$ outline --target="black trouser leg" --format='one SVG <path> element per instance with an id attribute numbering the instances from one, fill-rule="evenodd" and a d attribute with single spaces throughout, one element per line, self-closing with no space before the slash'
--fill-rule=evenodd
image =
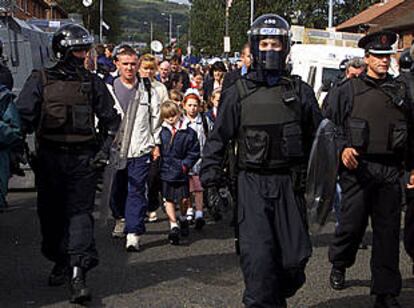
<path id="1" fill-rule="evenodd" d="M 373 194 L 372 215 L 373 241 L 371 264 L 372 280 L 371 292 L 374 294 L 386 294 L 399 295 L 401 288 L 401 275 L 399 269 L 399 241 L 401 210 L 401 191 L 400 182 L 392 184 L 383 184 L 378 187 L 375 194 Z"/>
<path id="2" fill-rule="evenodd" d="M 81 155 L 83 156 L 72 157 L 73 164 L 70 164 L 70 169 L 67 170 L 67 181 L 66 212 L 68 221 L 67 238 L 67 250 L 70 260 L 71 267 L 78 266 L 85 270 L 89 270 L 98 264 L 98 254 L 95 246 L 94 233 L 94 220 L 92 214 L 94 209 L 95 191 L 97 178 L 96 173 L 89 165 L 90 155 Z"/>
<path id="3" fill-rule="evenodd" d="M 406 191 L 407 201 L 407 209 L 405 214 L 404 229 L 404 246 L 407 253 L 414 261 L 414 189 L 411 189 Z"/>
<path id="4" fill-rule="evenodd" d="M 246 287 L 243 298 L 244 304 L 248 307 L 274 307 L 283 300 L 280 289 L 282 283 L 280 274 L 282 270 L 281 263 L 280 248 L 276 246 L 276 240 L 274 234 L 271 217 L 268 216 L 268 212 L 272 212 L 271 205 L 261 197 L 259 185 L 253 175 L 242 172 L 239 177 L 239 195 L 238 199 L 239 213 L 240 258 L 241 266 Z"/>
<path id="5" fill-rule="evenodd" d="M 248 307 L 284 307 L 286 298 L 293 295 L 304 282 L 304 268 L 306 261 L 310 254 L 309 239 L 294 199 L 290 176 L 265 176 L 244 172 L 240 172 L 238 180 L 238 221 L 239 225 L 241 266 L 246 287 L 243 298 L 244 304 Z M 302 268 L 298 271 L 290 271 L 288 267 Z"/>
<path id="6" fill-rule="evenodd" d="M 160 200 L 161 182 L 159 172 L 159 160 L 155 161 L 151 161 L 148 178 L 148 211 L 151 212 L 156 211 L 160 206 Z"/>
<path id="7" fill-rule="evenodd" d="M 65 223 L 65 204 L 61 197 L 65 194 L 65 180 L 62 175 L 58 159 L 55 155 L 48 155 L 48 153 L 43 151 L 39 151 L 38 156 L 39 161 L 38 170 L 36 174 L 37 192 L 37 210 L 41 227 L 42 243 L 41 247 L 42 253 L 46 258 L 54 262 L 61 263 L 65 261 L 66 253 L 64 245 Z"/>
<path id="8" fill-rule="evenodd" d="M 354 264 L 359 245 L 364 235 L 367 224 L 368 224 L 369 210 L 367 203 L 370 191 L 368 186 L 359 180 L 354 172 L 345 171 L 341 174 L 340 183 L 342 190 L 342 196 L 340 212 L 339 224 L 335 231 L 334 238 L 329 249 L 329 260 L 335 267 L 346 268 Z"/>
<path id="9" fill-rule="evenodd" d="M 128 190 L 128 177 L 127 168 L 124 169 L 117 171 L 112 186 L 112 192 L 111 196 L 110 205 L 112 212 L 113 217 L 116 219 L 125 218 L 125 206 Z"/>

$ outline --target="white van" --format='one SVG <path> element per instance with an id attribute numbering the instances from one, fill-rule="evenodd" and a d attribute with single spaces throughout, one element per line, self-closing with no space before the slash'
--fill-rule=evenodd
<path id="1" fill-rule="evenodd" d="M 296 44 L 291 47 L 290 61 L 292 68 L 292 74 L 298 75 L 313 88 L 317 97 L 319 104 L 321 104 L 326 94 L 322 90 L 322 85 L 326 84 L 330 81 L 335 81 L 340 74 L 339 66 L 342 60 L 357 57 L 364 57 L 364 50 L 360 48 L 335 46 L 329 45 L 305 44 Z"/>

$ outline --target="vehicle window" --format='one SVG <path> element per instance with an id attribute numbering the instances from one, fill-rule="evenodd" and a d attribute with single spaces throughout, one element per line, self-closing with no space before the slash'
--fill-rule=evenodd
<path id="1" fill-rule="evenodd" d="M 322 71 L 322 85 L 332 85 L 338 78 L 340 76 L 341 72 L 339 69 L 333 68 L 323 68 Z"/>
<path id="2" fill-rule="evenodd" d="M 315 84 L 316 72 L 316 66 L 311 66 L 309 70 L 308 79 L 307 78 L 307 83 L 313 88 Z"/>

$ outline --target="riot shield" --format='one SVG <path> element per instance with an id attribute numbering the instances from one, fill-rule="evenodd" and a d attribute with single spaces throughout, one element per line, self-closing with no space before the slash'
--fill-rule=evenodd
<path id="1" fill-rule="evenodd" d="M 317 233 L 326 222 L 328 216 L 331 210 L 334 199 L 339 161 L 339 152 L 336 145 L 336 126 L 329 119 L 324 119 L 319 126 L 311 150 L 310 158 L 308 163 L 306 191 L 305 195 L 307 206 L 309 229 L 311 233 Z"/>

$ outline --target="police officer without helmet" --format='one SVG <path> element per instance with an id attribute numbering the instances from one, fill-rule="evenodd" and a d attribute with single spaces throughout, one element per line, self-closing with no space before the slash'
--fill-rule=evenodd
<path id="1" fill-rule="evenodd" d="M 93 38 L 84 27 L 73 24 L 67 24 L 58 29 L 53 36 L 52 48 L 59 62 L 51 68 L 33 72 L 27 80 L 17 101 L 17 106 L 21 117 L 23 134 L 35 132 L 37 144 L 37 167 L 35 171 L 38 194 L 37 201 L 42 237 L 42 254 L 55 264 L 49 277 L 49 286 L 56 286 L 64 284 L 67 275 L 70 275 L 70 302 L 81 303 L 90 299 L 91 295 L 85 284 L 85 273 L 98 264 L 98 256 L 94 239 L 94 224 L 92 213 L 94 207 L 95 191 L 97 180 L 97 168 L 104 164 L 110 144 L 121 120 L 113 107 L 114 102 L 104 83 L 96 76 L 91 74 L 83 67 L 84 59 L 93 42 Z M 107 139 L 99 145 L 96 136 L 94 121 L 95 115 L 107 131 Z"/>
<path id="2" fill-rule="evenodd" d="M 372 220 L 373 242 L 371 264 L 372 280 L 370 292 L 376 296 L 375 307 L 401 307 L 396 299 L 401 289 L 401 275 L 399 269 L 399 241 L 401 206 L 401 189 L 399 179 L 403 168 L 404 158 L 408 158 L 404 166 L 409 170 L 413 170 L 413 149 L 408 146 L 413 144 L 412 123 L 412 116 L 410 112 L 410 105 L 406 99 L 404 84 L 400 82 L 387 73 L 390 65 L 390 58 L 393 53 L 392 45 L 397 41 L 396 33 L 384 31 L 364 36 L 357 45 L 365 50 L 365 62 L 367 66 L 367 72 L 342 84 L 330 94 L 326 114 L 338 126 L 340 151 L 341 151 L 340 182 L 342 190 L 342 200 L 339 224 L 329 250 L 329 259 L 333 266 L 330 278 L 330 284 L 335 289 L 343 289 L 345 285 L 345 270 L 354 264 L 359 244 L 363 237 L 370 215 Z M 411 171 L 409 187 L 414 187 L 414 172 Z"/>
<path id="3" fill-rule="evenodd" d="M 305 173 L 302 167 L 306 162 L 312 141 L 312 137 L 321 119 L 321 115 L 312 89 L 298 77 L 290 76 L 286 70 L 286 58 L 290 49 L 290 25 L 278 15 L 268 14 L 260 17 L 252 24 L 249 35 L 253 60 L 251 71 L 224 91 L 215 126 L 205 146 L 201 174 L 201 179 L 204 187 L 219 187 L 222 183 L 222 163 L 228 142 L 233 139 L 238 145 L 237 163 L 238 167 L 238 219 L 241 257 L 240 261 L 246 287 L 242 301 L 248 307 L 286 307 L 286 298 L 293 296 L 306 280 L 304 270 L 311 253 L 311 246 L 304 220 L 303 183 Z"/>
<path id="4" fill-rule="evenodd" d="M 413 261 L 412 271 L 414 274 L 414 189 L 406 189 L 406 200 L 407 206 L 404 219 L 404 244 L 406 252 L 410 256 Z M 407 93 L 412 106 L 414 102 L 414 67 L 413 63 L 414 49 L 414 45 L 412 45 L 411 48 L 406 49 L 401 53 L 399 61 L 400 69 L 400 74 L 397 78 L 406 84 L 407 89 Z"/>

